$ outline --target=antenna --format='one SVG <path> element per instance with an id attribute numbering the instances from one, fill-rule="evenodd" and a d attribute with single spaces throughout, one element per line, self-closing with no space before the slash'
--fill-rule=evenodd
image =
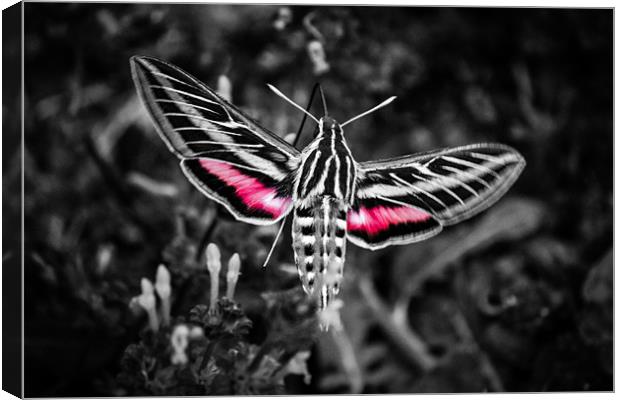
<path id="1" fill-rule="evenodd" d="M 274 93 L 282 98 L 288 102 L 295 107 L 303 112 L 316 122 L 318 124 L 319 124 L 319 120 L 317 119 L 311 114 L 302 107 L 297 104 L 290 99 L 281 92 L 271 84 L 267 84 L 267 85 Z"/>
<path id="2" fill-rule="evenodd" d="M 306 120 L 306 116 L 311 114 L 307 113 L 310 108 L 312 104 L 317 88 L 320 88 L 319 82 L 314 84 L 307 106 L 305 110 L 306 112 L 304 115 L 296 135 L 293 144 L 295 146 L 301 134 Z M 279 238 L 281 235 L 285 224 L 288 218 L 288 215 L 283 218 L 278 231 L 275 237 L 269 252 L 264 262 L 262 267 L 266 269 L 267 263 L 268 264 Z"/>
<path id="3" fill-rule="evenodd" d="M 303 128 L 305 124 L 307 116 L 307 114 L 304 114 L 300 125 L 298 129 L 297 133 L 293 142 L 293 146 L 295 147 L 302 133 Z M 309 111 L 311 106 L 318 87 L 320 86 L 318 82 L 314 84 L 308 103 L 306 108 L 304 110 Z"/>
<path id="4" fill-rule="evenodd" d="M 381 108 L 387 105 L 397 98 L 395 97 L 397 96 L 392 96 L 380 104 L 371 109 L 360 114 L 352 118 L 341 124 L 340 123 L 341 128 L 352 122 Z"/>
<path id="5" fill-rule="evenodd" d="M 326 116 L 328 115 L 326 102 L 323 90 L 321 86 L 319 84 L 319 90 L 321 95 L 324 112 L 325 117 Z"/>

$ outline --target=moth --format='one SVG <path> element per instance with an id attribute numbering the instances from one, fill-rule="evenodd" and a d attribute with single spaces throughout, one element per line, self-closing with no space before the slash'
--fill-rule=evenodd
<path id="1" fill-rule="evenodd" d="M 343 127 L 358 118 L 390 102 L 394 98 L 341 124 L 328 115 L 316 118 L 272 87 L 275 92 L 309 115 L 317 124 L 316 135 L 309 145 L 300 151 L 262 126 L 197 79 L 175 66 L 154 58 L 133 57 L 131 61 L 132 75 L 139 94 L 164 142 L 180 160 L 181 168 L 191 183 L 208 197 L 223 205 L 237 220 L 256 225 L 274 224 L 292 212 L 292 240 L 296 264 L 304 291 L 317 298 L 323 310 L 340 290 L 347 241 L 370 250 L 422 241 L 439 233 L 443 227 L 457 223 L 482 211 L 499 199 L 515 181 L 525 165 L 524 158 L 509 146 L 487 143 L 444 149 L 373 162 L 356 162 L 345 140 Z"/>

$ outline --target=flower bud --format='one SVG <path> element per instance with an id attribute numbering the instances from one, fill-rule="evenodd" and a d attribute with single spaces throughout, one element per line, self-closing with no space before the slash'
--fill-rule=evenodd
<path id="1" fill-rule="evenodd" d="M 142 293 L 137 300 L 139 305 L 147 312 L 149 320 L 149 326 L 155 333 L 159 327 L 159 322 L 156 313 L 156 299 L 154 293 L 154 289 L 151 281 L 145 278 L 142 278 L 141 283 Z"/>
<path id="2" fill-rule="evenodd" d="M 215 243 L 210 243 L 207 247 L 206 251 L 206 255 L 207 267 L 210 274 L 211 282 L 210 289 L 211 287 L 210 296 L 210 311 L 214 311 L 217 303 L 217 299 L 219 294 L 219 274 L 221 267 L 221 255 L 218 247 Z"/>
<path id="3" fill-rule="evenodd" d="M 290 7 L 280 7 L 278 10 L 278 14 L 273 24 L 275 29 L 280 31 L 286 28 L 286 27 L 292 20 L 292 12 Z"/>
<path id="4" fill-rule="evenodd" d="M 228 264 L 227 279 L 227 288 L 226 297 L 232 300 L 234 295 L 236 284 L 238 280 L 239 273 L 240 267 L 240 258 L 237 252 L 229 260 Z"/>
<path id="5" fill-rule="evenodd" d="M 154 294 L 154 289 L 151 281 L 146 278 L 141 278 L 141 286 L 142 294 L 138 297 L 138 301 L 141 306 L 147 311 L 152 310 L 150 309 L 155 309 L 156 300 Z"/>
<path id="6" fill-rule="evenodd" d="M 141 296 L 135 296 L 133 297 L 132 297 L 129 303 L 129 308 L 131 312 L 137 315 L 142 312 L 143 312 L 143 308 L 140 304 L 139 301 L 139 297 Z"/>
<path id="7" fill-rule="evenodd" d="M 170 278 L 170 274 L 166 267 L 162 264 L 160 264 L 157 269 L 156 276 L 155 290 L 161 299 L 169 299 L 171 294 Z"/>
<path id="8" fill-rule="evenodd" d="M 218 77 L 217 88 L 217 93 L 226 100 L 230 102 L 231 100 L 232 102 L 232 84 L 230 80 L 226 75 L 223 74 Z"/>
<path id="9" fill-rule="evenodd" d="M 206 253 L 206 259 L 208 271 L 212 274 L 219 274 L 221 267 L 221 256 L 219 248 L 216 244 L 211 243 L 207 246 Z"/>
<path id="10" fill-rule="evenodd" d="M 160 264 L 157 270 L 156 276 L 156 280 L 155 289 L 161 300 L 161 311 L 162 321 L 164 325 L 168 325 L 170 321 L 170 309 L 171 303 L 170 298 L 171 294 L 170 277 L 170 273 L 163 264 Z"/>
<path id="11" fill-rule="evenodd" d="M 313 65 L 313 71 L 315 75 L 320 75 L 330 70 L 330 66 L 326 61 L 326 56 L 323 45 L 319 40 L 313 40 L 308 43 L 307 48 L 308 54 L 311 61 Z"/>
<path id="12" fill-rule="evenodd" d="M 170 338 L 171 345 L 173 349 L 173 353 L 171 359 L 172 364 L 183 364 L 187 363 L 188 359 L 187 355 L 185 351 L 188 345 L 188 338 L 190 331 L 187 325 L 181 324 L 174 327 L 173 331 Z"/>
<path id="13" fill-rule="evenodd" d="M 189 334 L 190 339 L 196 339 L 200 338 L 204 336 L 204 331 L 202 327 L 198 326 L 193 326 L 190 331 Z"/>

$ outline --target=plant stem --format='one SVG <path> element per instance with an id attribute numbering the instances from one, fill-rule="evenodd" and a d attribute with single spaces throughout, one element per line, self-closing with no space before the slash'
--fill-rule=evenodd
<path id="1" fill-rule="evenodd" d="M 376 320 L 396 345 L 403 350 L 403 355 L 411 362 L 424 371 L 431 371 L 437 364 L 437 360 L 428 352 L 426 344 L 406 323 L 406 321 L 397 321 L 393 316 L 389 309 L 379 297 L 374 288 L 371 281 L 366 277 L 361 277 L 359 287 L 363 296 L 370 307 Z"/>
<path id="2" fill-rule="evenodd" d="M 195 261 L 198 262 L 200 259 L 214 231 L 218 224 L 219 209 L 216 206 L 215 214 L 212 221 L 205 231 L 198 245 L 195 257 Z"/>
<path id="3" fill-rule="evenodd" d="M 360 394 L 364 386 L 363 374 L 358 362 L 353 345 L 352 344 L 349 337 L 344 329 L 340 330 L 331 329 L 331 333 L 332 337 L 338 348 L 341 356 L 340 358 L 342 367 L 348 379 L 351 393 L 354 394 Z"/>

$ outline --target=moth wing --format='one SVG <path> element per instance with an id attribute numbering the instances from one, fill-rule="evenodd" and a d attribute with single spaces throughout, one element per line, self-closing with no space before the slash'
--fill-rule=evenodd
<path id="1" fill-rule="evenodd" d="M 291 189 L 291 176 L 300 164 L 300 152 L 279 137 L 261 126 L 255 121 L 198 80 L 179 68 L 155 58 L 133 57 L 131 61 L 132 74 L 139 95 L 153 120 L 158 132 L 170 150 L 180 158 L 183 171 L 192 183 L 207 196 L 225 206 L 238 220 L 259 225 L 274 223 L 289 212 L 292 204 Z"/>
<path id="2" fill-rule="evenodd" d="M 392 159 L 358 164 L 355 201 L 348 215 L 348 236 L 354 244 L 371 249 L 377 249 L 393 244 L 406 244 L 426 239 L 440 232 L 443 225 L 451 225 L 471 217 L 492 205 L 507 191 L 517 178 L 525 165 L 523 157 L 512 148 L 498 144 L 477 144 Z"/>

